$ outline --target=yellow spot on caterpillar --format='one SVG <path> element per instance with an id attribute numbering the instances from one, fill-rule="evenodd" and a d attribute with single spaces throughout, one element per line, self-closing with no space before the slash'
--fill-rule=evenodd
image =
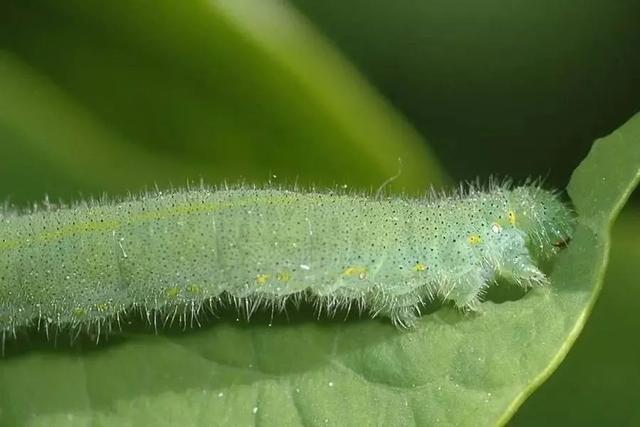
<path id="1" fill-rule="evenodd" d="M 256 282 L 261 285 L 262 285 L 266 284 L 269 280 L 269 275 L 265 274 L 258 274 L 256 277 Z"/>
<path id="2" fill-rule="evenodd" d="M 474 235 L 470 235 L 468 238 L 469 243 L 473 245 L 478 245 L 482 240 L 481 236 L 477 234 L 472 234 Z"/>
<path id="3" fill-rule="evenodd" d="M 425 271 L 427 268 L 428 267 L 424 264 L 419 262 L 417 262 L 414 268 L 415 271 L 420 272 Z"/>
<path id="4" fill-rule="evenodd" d="M 290 272 L 288 271 L 283 271 L 276 274 L 276 278 L 278 281 L 285 282 L 285 283 L 290 281 L 292 276 Z"/>
<path id="5" fill-rule="evenodd" d="M 367 270 L 365 267 L 359 266 L 351 266 L 344 270 L 343 274 L 344 276 L 353 277 L 357 277 L 361 279 L 365 279 L 367 276 Z"/>
<path id="6" fill-rule="evenodd" d="M 515 212 L 511 210 L 508 213 L 508 218 L 509 222 L 511 225 L 515 225 L 517 217 Z"/>
<path id="7" fill-rule="evenodd" d="M 82 318 L 86 316 L 87 312 L 84 309 L 80 308 L 76 308 L 73 312 L 74 316 L 78 318 Z"/>
<path id="8" fill-rule="evenodd" d="M 181 291 L 182 290 L 178 287 L 171 287 L 173 288 L 168 288 L 165 292 L 167 297 L 170 299 L 177 299 Z"/>

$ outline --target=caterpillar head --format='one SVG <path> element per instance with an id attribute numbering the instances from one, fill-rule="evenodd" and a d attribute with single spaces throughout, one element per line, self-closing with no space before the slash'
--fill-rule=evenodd
<path id="1" fill-rule="evenodd" d="M 560 200 L 557 193 L 544 190 L 536 186 L 529 185 L 514 188 L 509 194 L 509 202 L 511 209 L 508 214 L 509 223 L 521 230 L 527 235 L 529 248 L 533 256 L 540 259 L 550 257 L 568 244 L 573 234 L 574 220 L 572 212 L 567 205 Z"/>

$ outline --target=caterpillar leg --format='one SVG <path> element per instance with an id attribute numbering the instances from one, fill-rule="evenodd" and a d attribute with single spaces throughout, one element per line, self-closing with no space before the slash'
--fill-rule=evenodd
<path id="1" fill-rule="evenodd" d="M 404 307 L 396 308 L 390 311 L 388 315 L 392 322 L 397 328 L 402 329 L 408 328 L 409 329 L 414 327 L 417 320 L 420 314 L 417 306 L 406 306 Z"/>
<path id="2" fill-rule="evenodd" d="M 465 310 L 472 311 L 478 311 L 480 308 L 480 298 L 485 289 L 489 286 L 489 274 L 481 269 L 474 269 L 459 277 L 453 281 L 448 291 L 443 298 L 453 301 L 456 306 Z"/>
<path id="3" fill-rule="evenodd" d="M 535 285 L 543 286 L 549 284 L 549 281 L 545 274 L 538 269 L 529 255 L 525 253 L 511 257 L 500 266 L 498 273 L 500 276 L 517 284 L 523 287 L 531 287 Z"/>
<path id="4" fill-rule="evenodd" d="M 420 311 L 420 306 L 422 303 L 422 298 L 415 290 L 404 295 L 398 296 L 389 301 L 383 309 L 379 311 L 379 314 L 389 318 L 396 327 L 400 329 L 410 328 L 414 327 L 417 320 L 421 314 Z"/>

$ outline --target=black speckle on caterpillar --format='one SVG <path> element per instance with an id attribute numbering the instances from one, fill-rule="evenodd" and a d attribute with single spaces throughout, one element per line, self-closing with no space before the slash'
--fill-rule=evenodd
<path id="1" fill-rule="evenodd" d="M 248 316 L 259 307 L 283 308 L 289 301 L 311 303 L 323 314 L 354 306 L 374 316 L 387 316 L 397 327 L 411 327 L 420 314 L 419 307 L 424 300 L 449 300 L 462 309 L 475 310 L 485 289 L 499 276 L 525 287 L 549 283 L 535 263 L 552 255 L 568 243 L 573 230 L 573 215 L 556 194 L 529 183 L 519 186 L 492 183 L 485 190 L 477 186 L 446 196 L 429 195 L 423 198 L 392 197 L 382 198 L 366 195 L 267 188 L 200 189 L 147 194 L 118 201 L 82 202 L 73 206 L 41 209 L 21 213 L 5 209 L 0 215 L 0 334 L 3 342 L 18 329 L 36 325 L 48 334 L 51 329 L 68 328 L 104 335 L 128 313 L 140 311 L 151 324 L 177 319 L 187 325 L 195 323 L 203 308 L 230 301 Z"/>

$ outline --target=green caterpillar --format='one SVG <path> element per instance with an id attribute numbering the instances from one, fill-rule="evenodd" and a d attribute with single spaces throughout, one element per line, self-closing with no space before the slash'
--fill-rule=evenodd
<path id="1" fill-rule="evenodd" d="M 545 285 L 548 281 L 535 262 L 554 253 L 571 238 L 573 215 L 555 194 L 532 184 L 515 187 L 492 184 L 485 190 L 474 188 L 441 198 L 379 198 L 372 196 L 267 188 L 201 189 L 148 194 L 115 202 L 87 202 L 68 207 L 41 210 L 20 214 L 6 209 L 0 216 L 0 332 L 3 338 L 15 334 L 17 329 L 37 325 L 48 333 L 51 328 L 68 328 L 105 333 L 127 313 L 140 310 L 151 323 L 176 317 L 185 324 L 194 321 L 203 307 L 230 300 L 248 316 L 261 305 L 281 310 L 288 301 L 309 302 L 328 314 L 354 305 L 374 316 L 386 316 L 398 327 L 410 327 L 416 320 L 421 302 L 438 298 L 452 301 L 460 308 L 476 310 L 482 293 L 498 275 L 524 286 Z"/>

